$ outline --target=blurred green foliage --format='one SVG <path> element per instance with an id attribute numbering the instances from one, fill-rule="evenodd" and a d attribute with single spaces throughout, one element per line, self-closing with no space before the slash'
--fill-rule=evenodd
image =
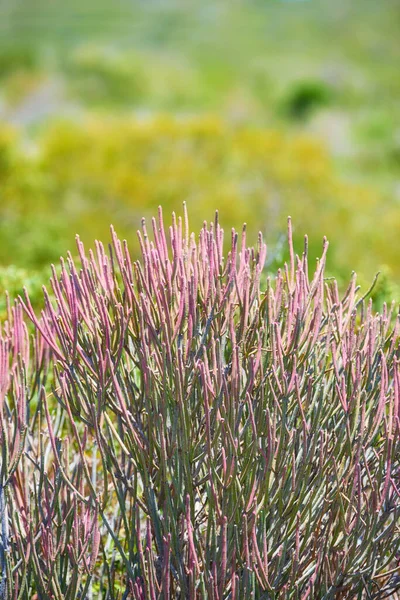
<path id="1" fill-rule="evenodd" d="M 332 96 L 332 91 L 327 85 L 319 81 L 309 81 L 305 80 L 293 85 L 287 92 L 282 102 L 283 111 L 291 118 L 298 119 L 303 119 L 309 117 L 311 113 L 318 108 L 329 104 Z"/>
<path id="2" fill-rule="evenodd" d="M 136 56 L 127 57 L 117 51 L 107 51 L 97 46 L 83 46 L 69 56 L 64 66 L 72 94 L 81 100 L 92 105 L 109 105 L 114 106 L 136 104 L 145 98 L 148 90 L 146 89 L 147 83 L 143 67 Z"/>
<path id="3" fill-rule="evenodd" d="M 396 242 L 400 235 L 400 96 L 398 27 L 400 15 L 398 0 L 355 0 L 287 2 L 276 0 L 240 2 L 180 0 L 149 2 L 134 0 L 70 0 L 0 0 L 0 119 L 15 126 L 0 125 L 0 265 L 39 271 L 72 248 L 77 231 L 89 245 L 96 237 L 107 240 L 110 221 L 133 244 L 141 215 L 151 216 L 162 203 L 166 216 L 187 200 L 195 229 L 219 207 L 224 225 L 239 227 L 244 220 L 254 235 L 260 227 L 271 247 L 271 269 L 284 258 L 278 251 L 288 213 L 293 217 L 299 252 L 304 232 L 310 235 L 311 255 L 318 256 L 322 234 L 331 239 L 330 270 L 344 282 L 355 268 L 367 287 L 378 269 L 386 272 L 375 302 L 396 293 L 400 272 Z"/>
<path id="4" fill-rule="evenodd" d="M 400 12 L 397 0 L 354 0 L 286 2 L 282 0 L 264 0 L 244 2 L 177 0 L 142 2 L 138 0 L 69 0 L 1 0 L 0 76 L 6 88 L 6 75 L 13 77 L 16 71 L 40 69 L 64 78 L 70 92 L 78 102 L 111 105 L 115 108 L 145 106 L 159 110 L 184 108 L 239 112 L 251 120 L 277 119 L 282 99 L 309 106 L 324 105 L 328 95 L 333 98 L 335 106 L 351 112 L 357 121 L 359 112 L 388 108 L 393 121 L 398 120 L 400 85 L 397 75 L 400 58 L 398 31 Z"/>
<path id="5" fill-rule="evenodd" d="M 12 265 L 7 267 L 0 267 L 0 321 L 4 320 L 7 316 L 7 302 L 12 305 L 14 299 L 20 295 L 23 296 L 23 288 L 26 287 L 32 297 L 32 304 L 38 309 L 44 308 L 42 286 L 48 282 L 50 269 L 39 271 L 29 270 L 16 267 Z M 7 292 L 9 300 L 7 300 Z"/>
<path id="6" fill-rule="evenodd" d="M 32 71 L 38 68 L 39 58 L 37 52 L 32 51 L 32 48 L 22 45 L 13 45 L 11 46 L 7 46 L 3 48 L 0 54 L 0 77 L 3 81 L 8 76 L 13 75 L 19 71 L 28 70 Z"/>
<path id="7" fill-rule="evenodd" d="M 7 128 L 2 133 L 0 148 L 1 177 L 3 182 L 3 201 L 0 208 L 0 235 L 5 242 L 0 247 L 1 264 L 16 264 L 22 267 L 43 268 L 73 246 L 75 233 L 79 233 L 85 242 L 92 245 L 95 238 L 108 240 L 110 222 L 136 248 L 136 230 L 142 216 L 153 217 L 161 204 L 166 215 L 174 211 L 180 212 L 183 200 L 187 202 L 195 230 L 219 208 L 222 223 L 239 229 L 244 221 L 254 238 L 260 229 L 273 247 L 285 231 L 286 216 L 291 213 L 295 227 L 295 237 L 300 253 L 304 233 L 308 233 L 311 256 L 319 256 L 322 232 L 331 240 L 330 269 L 340 277 L 346 278 L 353 267 L 369 280 L 382 264 L 388 264 L 396 277 L 400 273 L 396 249 L 384 242 L 385 237 L 394 236 L 400 224 L 397 210 L 382 207 L 382 196 L 362 186 L 344 181 L 338 177 L 331 159 L 321 143 L 303 134 L 289 135 L 277 130 L 233 124 L 212 116 L 178 118 L 167 115 L 140 119 L 100 117 L 54 123 L 29 140 L 30 152 L 26 150 L 27 140 Z M 386 222 L 385 230 L 375 227 L 378 216 Z"/>

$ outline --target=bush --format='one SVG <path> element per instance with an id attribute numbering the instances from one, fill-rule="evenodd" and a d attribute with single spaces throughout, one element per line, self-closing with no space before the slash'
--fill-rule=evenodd
<path id="1" fill-rule="evenodd" d="M 195 227 L 201 227 L 205 215 L 218 208 L 221 216 L 237 228 L 245 221 L 250 235 L 257 235 L 259 227 L 275 245 L 284 233 L 281 226 L 287 214 L 291 214 L 297 227 L 294 233 L 296 243 L 302 243 L 303 231 L 309 231 L 309 255 L 314 259 L 320 254 L 319 232 L 324 231 L 333 240 L 341 238 L 331 249 L 332 272 L 347 281 L 352 268 L 369 281 L 382 264 L 388 264 L 396 278 L 400 272 L 396 248 L 387 241 L 396 236 L 399 225 L 398 210 L 374 191 L 339 179 L 331 159 L 321 144 L 306 135 L 289 135 L 280 131 L 236 125 L 211 116 L 177 118 L 165 114 L 142 119 L 96 118 L 54 124 L 41 131 L 33 141 L 34 152 L 27 154 L 23 140 L 7 141 L 4 174 L 0 148 L 0 176 L 2 184 L 2 201 L 0 205 L 0 263 L 40 269 L 57 260 L 71 247 L 76 231 L 81 232 L 83 241 L 91 246 L 95 239 L 105 239 L 111 222 L 128 241 L 135 258 L 140 251 L 134 233 L 142 215 L 151 216 L 161 203 L 169 212 L 178 211 L 183 200 L 187 201 Z M 377 218 L 384 226 L 376 228 Z"/>
<path id="2" fill-rule="evenodd" d="M 18 45 L 12 45 L 1 48 L 0 55 L 0 80 L 16 72 L 20 72 L 35 71 L 39 65 L 39 57 L 37 51 L 32 47 L 21 45 L 21 41 Z"/>
<path id="3" fill-rule="evenodd" d="M 88 255 L 78 238 L 79 266 L 69 257 L 52 281 L 52 293 L 45 292 L 45 312 L 37 318 L 26 295 L 23 305 L 37 332 L 30 350 L 19 303 L 4 328 L 0 348 L 2 462 L 0 496 L 2 520 L 1 588 L 25 598 L 39 597 L 76 598 L 96 597 L 144 599 L 323 598 L 384 598 L 396 592 L 400 541 L 399 496 L 400 421 L 399 317 L 386 307 L 376 315 L 359 295 L 354 276 L 341 299 L 335 281 L 325 281 L 326 239 L 314 275 L 309 279 L 307 239 L 301 257 L 294 255 L 289 221 L 289 262 L 261 290 L 260 283 L 267 251 L 260 235 L 256 248 L 247 247 L 246 232 L 232 232 L 230 253 L 224 257 L 223 232 L 218 221 L 203 227 L 197 240 L 190 232 L 186 213 L 165 230 L 160 212 L 151 240 L 144 223 L 139 238 L 143 259 L 133 263 L 127 247 L 113 232 L 109 255 L 100 243 Z"/>
<path id="4" fill-rule="evenodd" d="M 100 48 L 92 46 L 78 48 L 68 59 L 64 67 L 71 88 L 71 92 L 85 102 L 93 104 L 107 105 L 111 104 L 120 105 L 127 105 L 140 103 L 146 93 L 146 85 L 145 70 L 140 64 L 138 58 L 132 55 L 125 57 L 112 49 Z"/>
<path id="5" fill-rule="evenodd" d="M 35 272 L 13 266 L 7 267 L 0 267 L 0 321 L 4 321 L 7 317 L 7 310 L 8 300 L 6 294 L 12 299 L 23 293 L 23 288 L 26 287 L 29 291 L 31 300 L 35 308 L 44 308 L 43 300 L 42 285 L 48 279 L 47 274 L 43 271 Z"/>
<path id="6" fill-rule="evenodd" d="M 328 104 L 332 99 L 332 92 L 327 85 L 320 81 L 306 80 L 293 83 L 282 102 L 283 111 L 291 118 L 296 119 L 305 119 L 315 110 Z"/>

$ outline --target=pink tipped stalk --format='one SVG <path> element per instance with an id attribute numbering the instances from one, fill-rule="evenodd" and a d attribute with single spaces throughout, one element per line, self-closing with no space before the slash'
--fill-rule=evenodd
<path id="1" fill-rule="evenodd" d="M 33 590 L 43 597 L 92 597 L 96 588 L 114 597 L 123 590 L 137 600 L 179 598 L 223 600 L 262 596 L 312 598 L 317 594 L 327 596 L 394 593 L 388 582 L 397 565 L 399 526 L 400 320 L 388 306 L 378 315 L 359 293 L 355 273 L 344 295 L 325 275 L 328 246 L 326 238 L 313 276 L 309 262 L 307 237 L 301 255 L 296 256 L 290 218 L 288 222 L 288 261 L 276 275 L 265 272 L 266 247 L 260 234 L 255 249 L 249 244 L 245 226 L 240 235 L 232 230 L 228 254 L 218 217 L 208 226 L 206 222 L 197 237 L 190 232 L 186 206 L 182 220 L 174 215 L 170 229 L 163 225 L 162 211 L 151 221 L 152 239 L 144 221 L 139 236 L 142 259 L 133 263 L 127 246 L 111 228 L 112 244 L 108 254 L 101 242 L 89 253 L 77 237 L 79 262 L 69 255 L 58 276 L 54 268 L 50 292 L 44 291 L 45 309 L 39 319 L 28 297 L 12 310 L 0 338 L 0 404 L 3 480 L 19 511 L 10 510 L 6 519 L 12 530 L 11 570 L 22 600 Z M 34 344 L 30 347 L 21 305 L 35 329 Z"/>

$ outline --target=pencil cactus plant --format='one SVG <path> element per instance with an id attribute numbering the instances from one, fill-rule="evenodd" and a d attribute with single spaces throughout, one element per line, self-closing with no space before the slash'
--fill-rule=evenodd
<path id="1" fill-rule="evenodd" d="M 335 281 L 325 279 L 324 271 L 328 245 L 326 239 L 313 276 L 309 276 L 306 239 L 301 257 L 294 254 L 289 220 L 289 262 L 273 277 L 264 277 L 266 249 L 260 234 L 256 248 L 248 247 L 244 228 L 241 236 L 232 230 L 229 253 L 225 256 L 224 233 L 217 219 L 191 236 L 186 212 L 166 232 L 160 210 L 151 241 L 144 222 L 139 237 L 143 259 L 132 264 L 127 245 L 113 232 L 108 254 L 100 242 L 88 255 L 78 237 L 79 264 L 69 255 L 58 276 L 54 269 L 50 290 L 44 290 L 45 310 L 37 316 L 26 294 L 10 312 L 2 331 L 0 373 L 2 455 L 1 486 L 1 598 L 206 599 L 395 598 L 400 585 L 400 418 L 399 317 L 392 306 L 376 314 L 358 291 L 355 274 L 342 298 Z M 22 307 L 35 330 L 30 347 Z"/>

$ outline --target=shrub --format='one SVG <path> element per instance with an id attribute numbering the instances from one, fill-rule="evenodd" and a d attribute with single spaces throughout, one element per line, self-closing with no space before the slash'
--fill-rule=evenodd
<path id="1" fill-rule="evenodd" d="M 332 91 L 323 81 L 313 80 L 304 80 L 292 84 L 291 88 L 287 91 L 284 99 L 282 102 L 282 107 L 287 116 L 293 119 L 305 119 L 315 110 L 329 104 L 332 98 Z"/>
<path id="2" fill-rule="evenodd" d="M 398 589 L 399 533 L 399 400 L 399 316 L 386 307 L 376 315 L 359 295 L 354 275 L 342 299 L 335 282 L 324 278 L 327 240 L 313 276 L 309 278 L 307 239 L 301 257 L 294 255 L 289 221 L 289 261 L 261 291 L 260 282 L 267 251 L 260 234 L 256 248 L 247 247 L 246 232 L 232 232 L 230 254 L 223 256 L 223 231 L 217 221 L 203 227 L 197 240 L 190 232 L 186 213 L 165 232 L 161 211 L 151 241 L 144 222 L 139 237 L 143 260 L 132 262 L 128 249 L 113 232 L 109 255 L 100 242 L 88 255 L 78 238 L 79 266 L 69 257 L 52 280 L 52 294 L 44 290 L 45 310 L 36 317 L 27 294 L 22 305 L 36 329 L 30 351 L 20 303 L 10 310 L 0 344 L 0 381 L 2 456 L 0 503 L 2 528 L 0 561 L 3 597 L 32 598 L 35 592 L 42 598 L 215 598 L 385 598 Z"/>
<path id="3" fill-rule="evenodd" d="M 124 58 L 111 49 L 98 48 L 93 46 L 79 48 L 69 57 L 65 66 L 70 85 L 74 94 L 78 95 L 81 100 L 96 105 L 119 104 L 136 104 L 142 100 L 146 90 L 145 70 L 136 57 L 132 56 Z"/>
<path id="4" fill-rule="evenodd" d="M 246 221 L 249 234 L 256 236 L 260 227 L 274 245 L 284 233 L 281 226 L 287 214 L 291 214 L 296 224 L 295 242 L 301 244 L 303 237 L 296 232 L 308 230 L 310 255 L 314 261 L 320 250 L 320 231 L 324 231 L 332 240 L 341 239 L 341 244 L 332 243 L 331 254 L 332 272 L 346 281 L 352 269 L 370 281 L 382 264 L 388 264 L 396 278 L 400 273 L 396 248 L 387 241 L 397 236 L 399 217 L 391 202 L 385 202 L 374 190 L 340 180 L 329 156 L 322 145 L 306 135 L 290 135 L 280 131 L 235 125 L 212 116 L 182 117 L 159 115 L 145 119 L 95 118 L 55 124 L 40 131 L 34 141 L 34 151 L 28 156 L 20 140 L 4 142 L 4 175 L 1 164 L 2 201 L 0 205 L 0 263 L 38 269 L 57 261 L 70 247 L 76 232 L 81 231 L 84 243 L 92 245 L 95 239 L 104 239 L 108 234 L 109 223 L 113 222 L 122 236 L 127 238 L 135 259 L 140 252 L 134 233 L 138 219 L 143 215 L 150 217 L 161 203 L 168 211 L 178 211 L 183 200 L 187 201 L 195 228 L 200 228 L 205 214 L 217 207 L 222 217 L 238 228 Z M 378 217 L 385 226 L 376 228 Z M 274 269 L 281 263 L 272 263 Z"/>
<path id="5" fill-rule="evenodd" d="M 25 71 L 33 71 L 38 68 L 39 56 L 32 47 L 22 45 L 21 42 L 17 47 L 17 45 L 2 47 L 0 54 L 0 78 L 2 79 L 16 72 Z"/>
<path id="6" fill-rule="evenodd" d="M 7 317 L 8 294 L 12 299 L 23 293 L 23 287 L 29 289 L 30 298 L 35 309 L 43 308 L 43 296 L 42 287 L 43 283 L 46 279 L 47 273 L 44 271 L 35 272 L 10 266 L 4 268 L 0 267 L 0 321 L 4 321 Z"/>

